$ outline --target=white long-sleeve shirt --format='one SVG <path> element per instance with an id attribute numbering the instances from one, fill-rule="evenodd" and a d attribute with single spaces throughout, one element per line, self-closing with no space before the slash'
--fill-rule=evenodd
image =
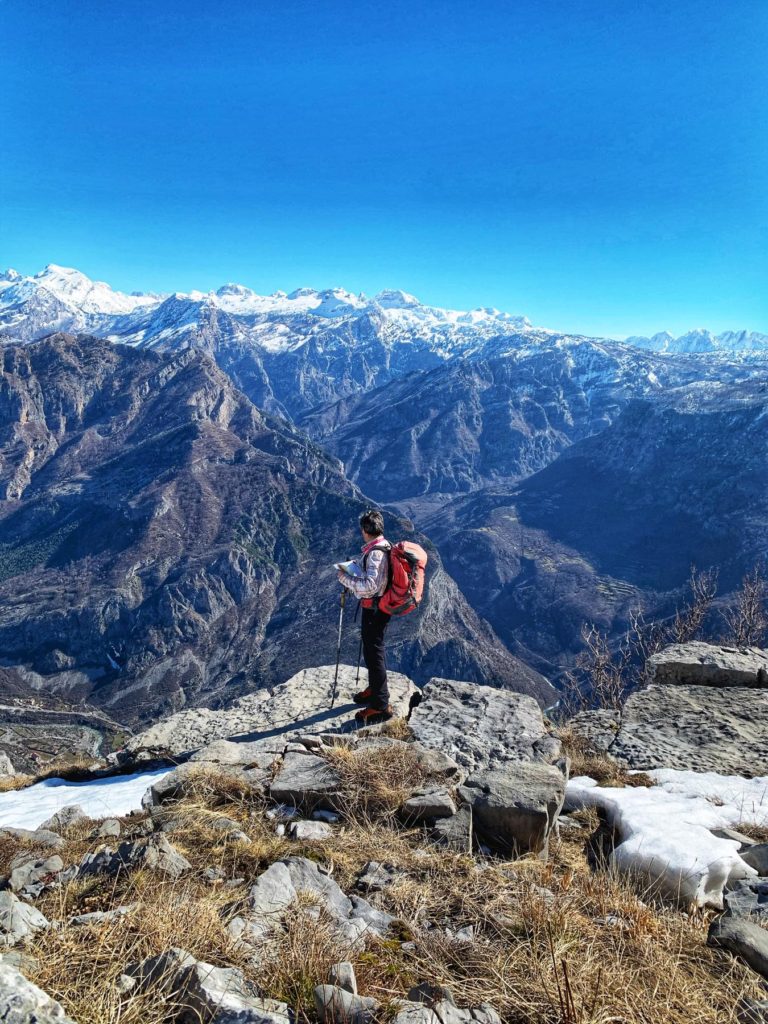
<path id="1" fill-rule="evenodd" d="M 342 581 L 343 585 L 349 589 L 359 600 L 382 596 L 387 587 L 388 577 L 388 557 L 389 543 L 382 538 L 378 538 L 374 543 L 364 545 L 362 549 L 363 555 L 361 562 L 365 564 L 364 576 L 359 577 L 345 576 Z"/>

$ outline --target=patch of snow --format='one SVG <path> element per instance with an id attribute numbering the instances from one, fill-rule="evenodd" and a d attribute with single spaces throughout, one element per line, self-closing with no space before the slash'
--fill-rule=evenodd
<path id="1" fill-rule="evenodd" d="M 768 777 L 749 779 L 733 776 L 668 769 L 657 769 L 646 773 L 657 783 L 652 787 L 600 788 L 595 781 L 585 776 L 570 779 L 566 793 L 566 808 L 573 809 L 592 806 L 602 810 L 621 838 L 612 855 L 612 861 L 619 868 L 645 879 L 654 888 L 685 903 L 722 909 L 724 886 L 731 880 L 754 877 L 756 873 L 738 854 L 738 842 L 714 837 L 712 829 L 749 823 L 768 825 Z"/>
<path id="2" fill-rule="evenodd" d="M 23 789 L 0 793 L 0 827 L 24 828 L 34 830 L 44 821 L 68 805 L 79 804 L 87 815 L 95 819 L 113 816 L 121 816 L 141 808 L 141 800 L 148 787 L 169 773 L 170 769 L 159 769 L 130 775 L 113 776 L 80 782 L 70 782 L 60 778 L 52 778 Z"/>

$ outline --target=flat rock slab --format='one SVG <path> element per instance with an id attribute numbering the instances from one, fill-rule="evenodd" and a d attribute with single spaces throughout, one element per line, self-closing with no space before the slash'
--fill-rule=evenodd
<path id="1" fill-rule="evenodd" d="M 351 724 L 359 708 L 351 702 L 352 695 L 366 683 L 364 671 L 358 687 L 356 666 L 340 665 L 336 705 L 330 709 L 335 665 L 303 670 L 272 690 L 262 690 L 238 699 L 229 708 L 218 710 L 199 708 L 181 711 L 131 738 L 126 745 L 127 758 L 150 755 L 161 756 L 182 756 L 220 740 L 249 744 L 244 757 L 255 760 L 256 744 L 267 744 L 279 737 L 285 742 L 306 735 L 325 733 Z M 388 672 L 392 708 L 403 718 L 408 714 L 410 696 L 415 692 L 415 685 L 403 674 Z M 219 748 L 223 763 L 241 763 L 231 747 Z"/>
<path id="2" fill-rule="evenodd" d="M 410 723 L 416 740 L 427 747 L 442 751 L 469 772 L 496 768 L 504 764 L 550 758 L 551 754 L 550 743 L 552 739 L 547 732 L 540 707 L 531 696 L 466 682 L 432 678 L 424 689 L 422 703 L 413 711 Z"/>
<path id="3" fill-rule="evenodd" d="M 620 729 L 608 752 L 613 757 L 634 769 L 669 768 L 740 775 L 750 778 L 763 774 L 768 763 L 768 691 L 734 687 L 720 689 L 708 686 L 652 685 L 630 696 L 624 706 Z"/>
<path id="4" fill-rule="evenodd" d="M 313 811 L 317 806 L 333 810 L 341 784 L 341 778 L 333 766 L 322 758 L 305 750 L 301 753 L 293 751 L 286 754 L 278 773 L 270 788 L 271 799 L 279 804 L 300 808 L 306 811 Z"/>
<path id="5" fill-rule="evenodd" d="M 700 641 L 668 646 L 649 658 L 648 665 L 652 673 L 652 681 L 659 684 L 728 687 L 768 688 L 768 651 L 759 648 L 749 647 L 740 648 L 710 645 Z"/>

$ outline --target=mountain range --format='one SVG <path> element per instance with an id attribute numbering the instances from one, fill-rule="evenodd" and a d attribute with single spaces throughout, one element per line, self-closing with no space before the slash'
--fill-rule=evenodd
<path id="1" fill-rule="evenodd" d="M 221 701 L 256 684 L 271 685 L 318 656 L 311 639 L 333 619 L 333 593 L 315 550 L 354 552 L 353 509 L 372 499 L 386 507 L 396 532 L 424 531 L 434 545 L 431 602 L 424 616 L 408 624 L 392 653 L 399 667 L 418 679 L 441 673 L 522 689 L 549 701 L 546 682 L 573 663 L 585 619 L 618 634 L 632 606 L 665 616 L 679 597 L 691 564 L 719 566 L 725 590 L 764 553 L 767 356 L 759 335 L 739 332 L 631 339 L 632 344 L 560 333 L 493 309 L 439 310 L 396 290 L 368 297 L 337 289 L 259 295 L 237 284 L 209 293 L 127 295 L 53 264 L 33 278 L 0 274 L 0 519 L 0 568 L 5 594 L 0 633 L 4 661 L 37 688 L 87 700 L 128 721 L 146 720 L 185 703 Z M 292 544 L 307 516 L 313 517 L 308 549 Z M 120 607 L 106 613 L 110 592 Z"/>

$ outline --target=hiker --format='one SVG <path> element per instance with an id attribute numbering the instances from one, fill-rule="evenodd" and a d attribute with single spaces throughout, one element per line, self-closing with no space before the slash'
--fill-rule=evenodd
<path id="1" fill-rule="evenodd" d="M 355 703 L 363 705 L 363 710 L 356 715 L 356 719 L 364 724 L 373 724 L 391 719 L 393 711 L 389 704 L 389 698 L 384 637 L 391 615 L 379 610 L 377 602 L 387 589 L 389 581 L 389 553 L 391 546 L 384 536 L 383 516 L 379 510 L 368 510 L 360 516 L 359 522 L 363 540 L 361 567 L 363 575 L 355 577 L 340 570 L 338 576 L 339 582 L 356 596 L 362 605 L 362 647 L 365 664 L 368 671 L 368 687 L 352 697 Z"/>

